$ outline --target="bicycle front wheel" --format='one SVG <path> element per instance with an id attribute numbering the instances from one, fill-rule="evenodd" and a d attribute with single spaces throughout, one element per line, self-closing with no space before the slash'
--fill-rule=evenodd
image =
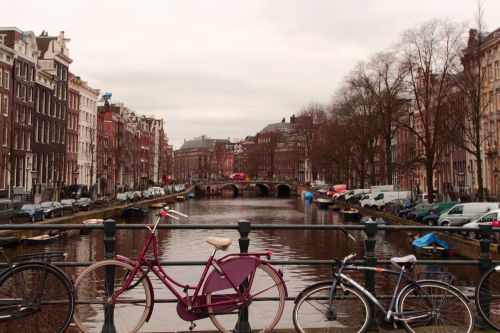
<path id="1" fill-rule="evenodd" d="M 266 265 L 259 264 L 256 269 L 253 277 L 250 277 L 251 283 L 244 293 L 248 293 L 249 299 L 245 307 L 237 304 L 237 296 L 234 291 L 229 294 L 227 289 L 220 292 L 206 294 L 206 300 L 207 304 L 223 302 L 229 302 L 224 305 L 216 305 L 208 307 L 208 312 L 213 323 L 220 332 L 229 333 L 236 329 L 238 331 L 248 331 L 264 333 L 269 332 L 275 327 L 282 315 L 285 304 L 285 288 L 280 278 L 273 269 Z M 240 316 L 247 319 L 245 324 L 238 320 Z"/>
<path id="2" fill-rule="evenodd" d="M 64 332 L 70 323 L 74 307 L 74 296 L 71 283 L 64 273 L 58 269 L 43 263 L 28 263 L 14 266 L 12 272 L 9 267 L 7 272 L 0 277 L 0 318 L 4 319 L 14 315 L 12 320 L 0 322 L 0 332 L 48 332 Z"/>
<path id="3" fill-rule="evenodd" d="M 297 331 L 302 333 L 325 332 L 331 333 L 358 332 L 363 332 L 367 329 L 371 315 L 371 310 L 368 301 L 358 290 L 346 285 L 337 287 L 334 295 L 331 310 L 329 307 L 329 296 L 332 285 L 332 282 L 320 284 L 305 291 L 297 300 L 292 314 L 294 326 Z"/>
<path id="4" fill-rule="evenodd" d="M 140 279 L 144 275 L 140 272 L 136 273 L 129 288 L 122 293 L 114 302 L 110 297 L 123 286 L 133 269 L 131 265 L 115 260 L 104 260 L 87 267 L 78 277 L 75 283 L 76 295 L 76 304 L 74 316 L 74 322 L 84 333 L 109 331 L 121 333 L 137 332 L 144 323 L 148 315 L 152 300 L 150 287 L 145 279 Z"/>
<path id="5" fill-rule="evenodd" d="M 404 290 L 399 298 L 398 307 L 398 311 L 404 320 L 403 324 L 409 332 L 420 333 L 437 331 L 438 332 L 460 332 L 469 333 L 473 331 L 474 327 L 474 318 L 471 310 L 466 301 L 450 286 L 444 283 L 430 282 L 419 283 Z"/>
<path id="6" fill-rule="evenodd" d="M 485 273 L 481 279 L 476 289 L 475 296 L 476 306 L 481 316 L 491 327 L 497 331 L 500 331 L 500 266 L 496 266 Z"/>

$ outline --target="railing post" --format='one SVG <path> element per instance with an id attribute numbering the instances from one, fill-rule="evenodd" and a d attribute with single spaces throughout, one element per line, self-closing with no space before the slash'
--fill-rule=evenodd
<path id="1" fill-rule="evenodd" d="M 240 249 L 240 253 L 247 253 L 248 251 L 250 240 L 248 236 L 251 229 L 251 225 L 250 221 L 244 220 L 240 220 L 238 223 L 238 230 L 240 237 L 238 240 Z M 239 311 L 238 317 L 238 321 L 234 329 L 234 333 L 251 333 L 251 328 L 250 324 L 248 320 L 248 307 L 244 305 Z M 248 282 L 246 279 L 240 287 L 241 291 L 247 286 Z"/>
<path id="2" fill-rule="evenodd" d="M 492 229 L 492 225 L 479 225 L 481 238 L 480 243 L 479 269 L 481 276 L 492 267 L 492 261 L 489 253 L 491 241 Z M 476 326 L 481 329 L 485 329 L 489 327 L 487 323 L 483 319 L 481 316 L 477 315 L 476 320 Z M 484 288 L 486 296 L 488 296 L 489 290 L 489 286 L 486 287 L 488 288 Z M 489 316 L 489 309 L 485 309 L 485 311 Z"/>
<path id="3" fill-rule="evenodd" d="M 371 267 L 375 267 L 377 264 L 377 259 L 375 255 L 375 249 L 376 241 L 375 237 L 377 233 L 378 229 L 378 224 L 375 222 L 366 222 L 365 225 L 365 232 L 367 236 L 365 243 L 365 262 L 366 266 Z M 367 271 L 365 274 L 365 288 L 369 291 L 375 296 L 375 271 Z M 367 330 L 378 330 L 378 325 L 374 315 L 372 316 Z M 370 304 L 372 313 L 376 313 L 374 304 Z"/>
<path id="4" fill-rule="evenodd" d="M 104 243 L 105 251 L 104 255 L 105 259 L 115 259 L 115 244 L 116 220 L 109 219 L 104 222 Z M 116 329 L 114 325 L 114 307 L 105 307 L 105 314 L 104 323 L 101 333 L 115 333 Z M 108 296 L 112 295 L 114 291 L 115 269 L 109 266 L 105 268 L 106 270 L 105 283 Z"/>

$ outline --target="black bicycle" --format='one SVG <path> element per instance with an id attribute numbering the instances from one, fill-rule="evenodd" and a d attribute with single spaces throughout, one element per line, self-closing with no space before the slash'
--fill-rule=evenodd
<path id="1" fill-rule="evenodd" d="M 481 317 L 494 329 L 498 332 L 500 329 L 500 265 L 496 265 L 483 274 L 477 287 L 475 293 L 476 306 Z"/>
<path id="2" fill-rule="evenodd" d="M 74 309 L 74 291 L 72 282 L 63 271 L 51 263 L 54 258 L 65 258 L 64 252 L 51 252 L 21 255 L 9 260 L 3 249 L 6 244 L 4 240 L 0 240 L 0 251 L 6 260 L 8 266 L 0 275 L 0 332 L 12 332 L 16 333 L 31 332 L 64 332 L 70 323 Z"/>
<path id="3" fill-rule="evenodd" d="M 298 332 L 324 332 L 333 333 L 356 332 L 361 333 L 367 330 L 373 317 L 372 308 L 378 310 L 378 325 L 387 328 L 404 328 L 409 332 L 456 332 L 471 333 L 474 328 L 474 318 L 466 297 L 448 281 L 430 279 L 416 280 L 406 274 L 416 263 L 416 257 L 412 255 L 404 257 L 391 259 L 391 263 L 400 269 L 395 271 L 379 267 L 368 267 L 348 265 L 348 261 L 356 256 L 355 250 L 340 261 L 339 265 L 334 267 L 334 280 L 321 282 L 306 288 L 296 298 L 293 313 L 294 326 Z M 384 307 L 377 298 L 346 273 L 347 270 L 368 271 L 379 272 L 396 276 L 397 282 L 388 308 Z M 353 236 L 344 231 L 352 241 L 357 242 Z M 403 279 L 407 284 L 402 284 Z"/>

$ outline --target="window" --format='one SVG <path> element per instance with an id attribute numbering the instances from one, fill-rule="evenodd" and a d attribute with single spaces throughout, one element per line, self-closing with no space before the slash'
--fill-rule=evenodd
<path id="1" fill-rule="evenodd" d="M 0 88 L 2 85 L 3 71 L 1 67 L 0 70 Z"/>
<path id="2" fill-rule="evenodd" d="M 8 116 L 9 108 L 9 97 L 8 95 L 4 95 L 1 102 L 2 102 L 2 107 L 1 109 L 3 114 Z"/>
<path id="3" fill-rule="evenodd" d="M 495 79 L 498 80 L 500 79 L 500 66 L 499 61 L 496 61 L 494 65 L 495 67 Z"/>
<path id="4" fill-rule="evenodd" d="M 3 146 L 7 146 L 8 144 L 8 123 L 4 123 L 3 130 L 2 142 Z"/>
<path id="5" fill-rule="evenodd" d="M 460 205 L 456 206 L 451 210 L 450 209 L 449 214 L 462 214 L 463 212 L 463 205 Z"/>
<path id="6" fill-rule="evenodd" d="M 9 72 L 5 71 L 4 70 L 3 79 L 3 84 L 4 88 L 8 90 L 10 89 L 9 76 Z"/>
<path id="7" fill-rule="evenodd" d="M 489 82 L 493 81 L 493 69 L 491 64 L 487 66 L 487 79 Z"/>

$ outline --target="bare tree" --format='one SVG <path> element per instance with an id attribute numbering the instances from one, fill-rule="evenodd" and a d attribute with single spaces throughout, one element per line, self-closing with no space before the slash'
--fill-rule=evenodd
<path id="1" fill-rule="evenodd" d="M 496 147 L 498 143 L 490 141 L 494 138 L 495 129 L 482 126 L 484 120 L 488 118 L 488 109 L 491 102 L 491 96 L 484 94 L 484 87 L 488 76 L 481 69 L 481 57 L 484 34 L 483 27 L 483 6 L 482 1 L 478 1 L 478 9 L 476 17 L 476 29 L 469 30 L 469 36 L 467 46 L 463 51 L 461 60 L 463 67 L 463 71 L 457 75 L 456 86 L 453 97 L 454 98 L 450 98 L 449 127 L 446 132 L 452 136 L 451 138 L 456 146 L 472 154 L 477 162 L 477 166 L 475 170 L 478 183 L 478 201 L 484 201 L 484 187 L 483 172 L 482 147 L 485 141 L 489 148 Z M 485 153 L 489 156 L 491 150 L 493 155 L 497 151 L 492 149 Z"/>
<path id="2" fill-rule="evenodd" d="M 401 60 L 406 72 L 407 86 L 414 100 L 414 112 L 416 126 L 410 127 L 403 123 L 415 138 L 417 145 L 417 161 L 421 163 L 425 169 L 429 201 L 432 202 L 433 194 L 433 173 L 445 146 L 445 139 L 444 135 L 446 118 L 446 100 L 450 95 L 453 85 L 454 75 L 459 72 L 460 64 L 460 54 L 463 47 L 463 29 L 455 23 L 442 20 L 432 20 L 413 29 L 404 32 L 400 46 L 401 54 Z"/>
<path id="3" fill-rule="evenodd" d="M 371 94 L 370 102 L 374 103 L 375 111 L 377 116 L 372 126 L 376 126 L 380 131 L 384 146 L 384 153 L 386 184 L 392 184 L 393 180 L 394 162 L 392 156 L 392 144 L 397 131 L 396 120 L 399 119 L 404 111 L 404 102 L 401 96 L 404 88 L 404 70 L 397 58 L 395 51 L 391 51 L 380 52 L 371 57 L 370 61 L 365 64 L 363 62 L 349 79 L 349 82 L 352 87 L 358 86 L 365 90 L 364 94 Z"/>

